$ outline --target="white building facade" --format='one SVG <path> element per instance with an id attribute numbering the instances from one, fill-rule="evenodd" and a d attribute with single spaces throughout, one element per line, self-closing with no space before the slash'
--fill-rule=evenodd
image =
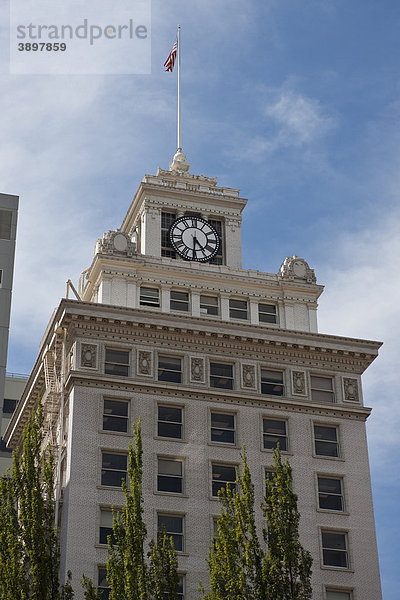
<path id="1" fill-rule="evenodd" d="M 144 177 L 119 231 L 110 231 L 97 241 L 93 262 L 81 277 L 80 300 L 63 299 L 50 321 L 25 390 L 4 436 L 9 446 L 20 445 L 23 426 L 40 393 L 45 408 L 47 432 L 56 452 L 58 469 L 57 508 L 62 544 L 62 577 L 71 568 L 76 586 L 83 572 L 97 581 L 107 597 L 105 566 L 107 558 L 106 537 L 111 531 L 111 507 L 124 504 L 120 480 L 126 476 L 128 447 L 132 437 L 131 423 L 141 417 L 144 454 L 144 511 L 150 539 L 162 524 L 173 537 L 178 554 L 182 600 L 200 600 L 199 581 L 207 585 L 206 559 L 219 510 L 217 489 L 235 479 L 235 467 L 240 464 L 240 452 L 245 443 L 258 506 L 262 501 L 276 443 L 291 463 L 300 514 L 301 543 L 313 554 L 313 599 L 318 600 L 380 600 L 381 595 L 365 425 L 371 410 L 363 405 L 361 375 L 377 355 L 380 343 L 317 333 L 317 300 L 323 290 L 305 259 L 287 257 L 276 275 L 241 269 L 241 215 L 246 203 L 237 190 L 217 186 L 216 179 L 191 174 L 184 155 L 178 151 L 169 170 Z M 262 525 L 262 511 L 257 508 L 258 522 Z M 216 231 L 218 244 L 211 240 Z"/>

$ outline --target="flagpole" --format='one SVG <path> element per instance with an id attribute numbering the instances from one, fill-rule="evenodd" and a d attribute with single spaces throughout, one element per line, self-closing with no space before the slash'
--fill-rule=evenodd
<path id="1" fill-rule="evenodd" d="M 180 71 L 181 63 L 181 56 L 180 33 L 180 25 L 178 25 L 177 42 L 178 61 L 177 78 L 177 146 L 178 150 L 182 150 L 181 133 L 181 75 Z"/>

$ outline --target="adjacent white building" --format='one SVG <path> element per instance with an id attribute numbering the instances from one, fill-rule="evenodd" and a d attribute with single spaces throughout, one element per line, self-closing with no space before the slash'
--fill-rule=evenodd
<path id="1" fill-rule="evenodd" d="M 110 231 L 97 241 L 92 263 L 82 274 L 79 300 L 63 299 L 51 318 L 24 393 L 4 435 L 11 446 L 18 446 L 25 421 L 40 394 L 45 408 L 47 432 L 57 454 L 58 474 L 57 502 L 62 544 L 62 577 L 70 568 L 77 584 L 83 571 L 97 581 L 107 597 L 105 566 L 107 558 L 106 538 L 111 531 L 111 505 L 122 505 L 121 479 L 125 477 L 132 422 L 141 417 L 143 430 L 145 516 L 150 537 L 155 537 L 161 523 L 174 538 L 181 576 L 181 599 L 199 600 L 198 581 L 207 582 L 206 560 L 220 506 L 216 498 L 219 487 L 234 479 L 242 447 L 245 443 L 255 487 L 257 506 L 261 503 L 272 462 L 272 450 L 278 442 L 293 468 L 293 482 L 301 514 L 301 542 L 313 555 L 313 599 L 318 600 L 379 600 L 381 596 L 365 426 L 371 410 L 363 405 L 361 375 L 376 357 L 381 343 L 318 333 L 316 304 L 323 290 L 305 259 L 288 256 L 275 274 L 241 269 L 241 214 L 247 202 L 236 189 L 217 186 L 216 179 L 191 174 L 184 155 L 178 151 L 169 170 L 144 176 L 119 231 Z"/>

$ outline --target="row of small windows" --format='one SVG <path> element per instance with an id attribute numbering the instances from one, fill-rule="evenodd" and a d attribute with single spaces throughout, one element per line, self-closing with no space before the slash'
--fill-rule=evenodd
<path id="1" fill-rule="evenodd" d="M 170 310 L 184 312 L 189 312 L 190 306 L 190 297 L 189 292 L 170 290 Z M 247 300 L 229 299 L 229 315 L 231 319 L 245 320 L 249 320 L 249 308 Z M 140 291 L 140 305 L 160 308 L 160 290 L 156 288 L 141 286 Z M 217 296 L 205 295 L 200 295 L 200 313 L 206 315 L 219 316 L 220 312 L 219 298 Z M 258 316 L 261 323 L 277 324 L 277 308 L 274 304 L 258 303 Z"/>
<path id="2" fill-rule="evenodd" d="M 236 413 L 211 411 L 210 418 L 210 442 L 235 446 L 237 442 L 236 423 Z M 164 438 L 183 439 L 183 408 L 169 405 L 157 405 L 157 435 Z M 129 423 L 128 406 L 129 402 L 104 398 L 103 413 L 103 430 L 128 433 Z M 264 417 L 262 423 L 263 449 L 272 450 L 279 446 L 280 450 L 285 452 L 289 450 L 289 445 L 287 425 L 287 421 L 282 419 L 275 419 Z M 336 458 L 340 457 L 338 430 L 337 426 L 331 426 L 314 424 L 314 451 L 316 456 Z"/>
<path id="3" fill-rule="evenodd" d="M 183 375 L 182 369 L 183 365 L 183 359 L 172 355 L 159 355 L 157 377 L 159 381 L 175 383 L 182 383 Z M 235 389 L 234 372 L 234 365 L 229 363 L 219 363 L 210 361 L 210 376 L 209 383 L 210 387 L 231 390 Z M 335 394 L 333 377 L 310 375 L 311 399 L 316 402 L 335 403 Z M 105 359 L 105 373 L 118 376 L 129 376 L 130 362 L 130 352 L 107 348 Z M 261 368 L 261 385 L 260 389 L 262 394 L 278 396 L 285 396 L 284 371 Z"/>

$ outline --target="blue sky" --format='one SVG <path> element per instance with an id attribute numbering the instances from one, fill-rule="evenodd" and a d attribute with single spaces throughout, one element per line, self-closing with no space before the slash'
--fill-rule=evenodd
<path id="1" fill-rule="evenodd" d="M 398 430 L 400 426 L 398 348 L 400 324 L 397 300 L 400 290 L 400 206 L 400 76 L 400 3 L 396 0 L 249 0 L 245 3 L 220 0 L 152 2 L 152 74 L 144 76 L 9 76 L 7 56 L 7 5 L 0 7 L 1 26 L 0 81 L 0 192 L 21 195 L 8 368 L 9 372 L 29 372 L 50 313 L 65 293 L 65 280 L 77 281 L 80 272 L 90 264 L 96 239 L 119 225 L 144 173 L 155 173 L 158 166 L 166 169 L 176 149 L 175 122 L 175 74 L 164 73 L 162 65 L 174 41 L 177 22 L 182 24 L 183 147 L 194 172 L 218 177 L 220 185 L 240 188 L 243 196 L 249 199 L 243 222 L 243 267 L 276 273 L 285 256 L 299 254 L 315 269 L 319 282 L 327 286 L 319 306 L 319 331 L 385 341 L 381 354 L 364 377 L 364 401 L 374 409 L 368 425 L 371 464 L 384 600 L 398 600 L 400 577 L 397 561 L 400 550 L 397 498 L 400 490 Z"/>

